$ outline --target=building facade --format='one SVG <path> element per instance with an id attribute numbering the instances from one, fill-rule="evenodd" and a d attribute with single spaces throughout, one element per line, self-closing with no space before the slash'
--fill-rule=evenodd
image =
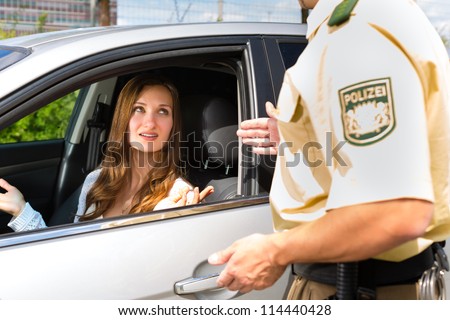
<path id="1" fill-rule="evenodd" d="M 68 29 L 96 26 L 99 25 L 100 9 L 100 5 L 98 0 L 0 0 L 0 26 L 3 31 L 7 31 L 14 30 L 17 35 Z M 110 6 L 110 24 L 115 25 L 117 20 L 117 0 L 109 0 Z"/>

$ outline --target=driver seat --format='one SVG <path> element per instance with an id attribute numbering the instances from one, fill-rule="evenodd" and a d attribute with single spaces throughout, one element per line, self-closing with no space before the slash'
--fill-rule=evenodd
<path id="1" fill-rule="evenodd" d="M 206 198 L 207 203 L 233 198 L 237 196 L 238 177 L 237 179 L 239 148 L 238 139 L 236 133 L 238 126 L 238 120 L 237 107 L 224 98 L 211 95 L 191 95 L 182 100 L 183 124 L 187 128 L 184 132 L 185 139 L 188 143 L 187 149 L 190 154 L 187 158 L 188 170 L 188 180 L 194 185 L 202 189 L 209 185 L 214 187 L 215 192 Z"/>

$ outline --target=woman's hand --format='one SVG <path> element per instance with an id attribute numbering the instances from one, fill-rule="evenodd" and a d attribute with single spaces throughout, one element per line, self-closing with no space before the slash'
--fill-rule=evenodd
<path id="1" fill-rule="evenodd" d="M 204 200 L 208 196 L 214 192 L 214 188 L 212 186 L 208 186 L 200 192 L 198 187 L 196 187 L 192 190 L 186 186 L 180 190 L 178 195 L 171 196 L 166 198 L 162 200 L 155 206 L 154 210 L 158 210 L 183 206 L 197 204 Z"/>
<path id="2" fill-rule="evenodd" d="M 0 179 L 0 187 L 7 191 L 4 193 L 0 192 L 0 210 L 4 211 L 16 217 L 22 212 L 26 204 L 24 198 L 22 194 L 18 189 L 10 185 L 5 179 Z"/>
<path id="3" fill-rule="evenodd" d="M 208 196 L 214 192 L 214 188 L 211 186 L 207 186 L 205 189 L 200 192 L 198 187 L 194 187 L 193 191 L 188 190 L 188 188 L 184 188 L 183 192 L 182 199 L 185 198 L 186 202 L 180 205 L 188 205 L 197 204 L 201 202 Z M 194 192 L 193 193 L 192 199 L 190 199 L 189 194 L 190 192 Z"/>

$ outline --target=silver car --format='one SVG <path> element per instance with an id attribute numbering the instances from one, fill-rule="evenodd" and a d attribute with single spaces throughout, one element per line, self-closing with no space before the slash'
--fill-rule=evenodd
<path id="1" fill-rule="evenodd" d="M 284 299 L 290 279 L 290 269 L 272 288 L 243 295 L 215 287 L 216 275 L 222 268 L 208 265 L 206 257 L 251 233 L 272 233 L 272 218 L 268 200 L 275 159 L 268 156 L 256 156 L 236 138 L 235 132 L 240 121 L 265 115 L 265 101 L 276 101 L 286 67 L 292 66 L 306 45 L 305 26 L 300 24 L 250 23 L 209 23 L 163 26 L 117 27 L 82 29 L 25 36 L 0 41 L 0 176 L 21 190 L 28 202 L 42 214 L 49 227 L 41 230 L 14 233 L 7 226 L 10 216 L 0 211 L 0 299 Z M 129 77 L 142 72 L 161 74 L 170 78 L 179 89 L 183 114 L 183 161 L 188 179 L 196 186 L 214 185 L 216 191 L 205 203 L 181 208 L 72 224 L 80 188 L 86 175 L 97 166 L 101 158 L 118 92 Z"/>

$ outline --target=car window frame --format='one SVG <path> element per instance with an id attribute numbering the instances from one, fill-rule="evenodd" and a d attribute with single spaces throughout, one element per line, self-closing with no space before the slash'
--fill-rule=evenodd
<path id="1" fill-rule="evenodd" d="M 256 105 L 255 77 L 253 67 L 255 56 L 259 56 L 251 45 L 262 48 L 261 39 L 257 37 L 251 38 L 243 36 L 231 38 L 212 38 L 197 46 L 187 39 L 167 42 L 162 41 L 157 44 L 144 44 L 133 46 L 133 50 L 121 48 L 114 50 L 108 55 L 103 52 L 104 60 L 99 56 L 82 59 L 72 65 L 60 69 L 50 73 L 45 77 L 36 81 L 32 86 L 31 90 L 21 89 L 9 96 L 4 104 L 14 101 L 15 108 L 8 106 L 9 112 L 2 115 L 2 122 L 8 122 L 18 116 L 24 109 L 28 111 L 36 109 L 37 101 L 46 102 L 55 95 L 60 96 L 108 77 L 126 74 L 143 68 L 142 61 L 147 66 L 160 64 L 165 59 L 170 60 L 179 55 L 196 57 L 209 54 L 220 54 L 225 56 L 232 53 L 241 52 L 242 56 L 241 63 L 236 65 L 238 78 L 238 85 L 242 94 L 239 98 L 241 112 L 245 113 L 245 117 L 257 115 L 251 106 Z M 244 186 L 242 192 L 245 197 L 222 201 L 217 203 L 205 204 L 174 210 L 170 209 L 136 215 L 132 217 L 117 217 L 100 221 L 92 221 L 74 224 L 69 224 L 19 233 L 0 235 L 0 247 L 10 246 L 32 242 L 105 230 L 132 224 L 148 223 L 162 217 L 169 219 L 175 218 L 181 215 L 194 215 L 264 203 L 268 203 L 268 196 L 251 195 L 256 186 L 242 183 L 242 178 L 238 181 Z M 18 101 L 13 99 L 21 97 Z M 134 52 L 133 56 L 128 52 Z"/>
<path id="2" fill-rule="evenodd" d="M 274 88 L 275 102 L 278 100 L 278 95 L 282 85 L 286 68 L 284 59 L 280 48 L 280 44 L 298 44 L 306 47 L 308 43 L 306 37 L 302 36 L 297 37 L 289 36 L 282 36 L 278 37 L 270 36 L 265 36 L 264 39 L 266 51 L 267 56 L 270 62 L 269 64 L 271 71 Z"/>

